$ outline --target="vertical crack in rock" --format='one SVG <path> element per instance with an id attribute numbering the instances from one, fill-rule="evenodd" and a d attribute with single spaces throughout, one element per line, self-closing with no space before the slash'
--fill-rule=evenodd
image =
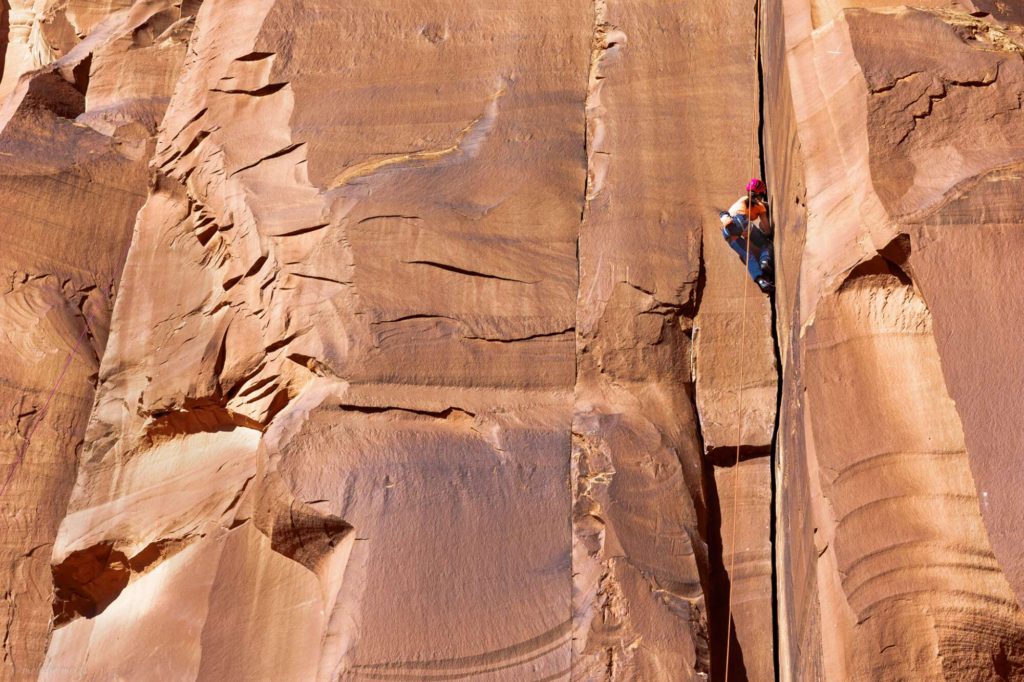
<path id="1" fill-rule="evenodd" d="M 782 408 L 784 376 L 779 338 L 777 299 L 773 294 L 770 302 L 771 310 L 770 331 L 776 371 L 776 386 L 775 409 L 769 455 L 770 486 L 769 531 L 771 570 L 772 661 L 775 681 L 781 679 L 779 646 L 778 555 L 776 542 L 777 518 L 776 506 L 777 502 L 777 452 Z M 767 21 L 765 12 L 760 10 L 760 4 L 768 0 L 755 0 L 755 21 L 761 22 L 756 31 L 759 41 L 756 64 L 758 118 L 757 141 L 759 151 L 760 177 L 767 182 L 768 176 L 765 154 L 766 113 L 765 108 L 764 45 L 765 28 Z"/>
<path id="2" fill-rule="evenodd" d="M 570 517 L 572 597 L 570 604 L 570 617 L 573 647 L 570 656 L 570 677 L 574 680 L 587 676 L 580 671 L 588 638 L 586 631 L 595 615 L 592 611 L 599 607 L 603 620 L 614 622 L 614 584 L 610 590 L 608 584 L 613 581 L 607 566 L 599 566 L 595 558 L 599 557 L 605 540 L 605 523 L 594 487 L 607 488 L 615 474 L 612 464 L 587 437 L 576 429 L 575 409 L 571 419 L 570 490 L 572 505 Z M 586 351 L 586 343 L 580 317 L 583 270 L 580 244 L 585 230 L 593 195 L 599 190 L 595 182 L 593 165 L 595 130 L 600 124 L 598 116 L 599 106 L 600 63 L 605 51 L 604 39 L 606 6 L 605 0 L 594 0 L 591 51 L 583 120 L 583 148 L 585 173 L 576 246 L 576 305 L 574 321 L 576 340 L 576 357 L 574 369 L 574 402 L 579 401 L 581 370 L 580 365 Z M 615 650 L 606 646 L 603 652 L 606 679 L 613 679 Z"/>
<path id="3" fill-rule="evenodd" d="M 724 679 L 727 667 L 730 679 L 769 680 L 778 676 L 773 519 L 773 468 L 781 385 L 781 376 L 773 302 L 757 291 L 732 253 L 722 245 L 716 221 L 712 227 L 705 226 L 701 263 L 706 288 L 697 311 L 691 364 L 694 381 L 693 400 L 697 412 L 708 512 L 704 531 L 708 546 L 708 610 L 712 679 Z M 757 1 L 747 6 L 749 60 L 745 61 L 750 94 L 746 100 L 738 100 L 736 119 L 747 124 L 735 134 L 745 151 L 726 170 L 727 178 L 764 176 L 764 83 L 760 48 L 755 51 L 756 21 L 762 17 Z M 756 153 L 756 165 L 752 168 L 747 165 Z"/>
<path id="4" fill-rule="evenodd" d="M 715 188 L 718 203 L 748 170 L 729 160 L 724 169 L 700 167 L 691 154 L 664 154 L 652 140 L 692 136 L 678 113 L 706 106 L 700 57 L 723 41 L 691 41 L 683 47 L 664 27 L 686 22 L 687 9 L 671 4 L 638 12 L 632 4 L 609 1 L 595 5 L 594 40 L 586 105 L 587 179 L 579 252 L 578 371 L 574 425 L 574 598 L 575 638 L 574 679 L 653 679 L 689 675 L 699 680 L 711 674 L 717 643 L 709 629 L 710 603 L 721 591 L 713 588 L 721 553 L 713 551 L 717 531 L 715 491 L 703 453 L 709 443 L 728 444 L 719 434 L 730 413 L 716 372 L 728 379 L 729 324 L 737 319 L 735 291 L 743 280 L 718 260 L 728 251 L 701 253 L 702 209 L 696 207 L 709 199 L 703 188 L 686 187 L 678 197 L 678 179 L 696 176 Z M 718 402 L 716 436 L 709 441 L 697 418 L 693 366 L 686 362 L 696 338 L 693 319 L 705 310 L 706 257 L 711 254 L 718 282 L 703 362 L 714 358 L 702 380 Z M 745 122 L 755 105 L 750 54 L 746 48 L 730 53 L 731 64 L 747 77 L 736 88 L 742 95 Z M 752 36 L 745 2 L 726 7 L 730 32 L 748 44 Z M 735 126 L 730 120 L 703 139 L 724 139 Z M 629 112 L 640 101 L 646 113 L 639 122 Z M 758 451 L 765 452 L 770 436 L 766 430 Z M 755 132 L 746 126 L 745 139 Z"/>
<path id="5" fill-rule="evenodd" d="M 779 555 L 776 539 L 777 529 L 777 457 L 783 395 L 783 376 L 780 347 L 778 339 L 778 315 L 776 302 L 772 300 L 772 310 L 771 329 L 774 353 L 778 369 L 778 376 L 776 402 L 776 410 L 770 452 L 770 486 L 769 539 L 771 550 L 771 591 L 773 668 L 776 681 L 781 679 L 779 643 L 780 644 L 779 602 L 778 587 L 779 573 L 778 569 Z"/>
<path id="6" fill-rule="evenodd" d="M 714 680 L 721 667 L 717 660 L 724 657 L 724 633 L 726 626 L 718 616 L 723 595 L 727 598 L 727 586 L 723 588 L 721 578 L 725 576 L 721 531 L 722 521 L 720 502 L 714 472 L 715 466 L 708 453 L 698 401 L 699 382 L 697 368 L 697 338 L 701 330 L 695 323 L 691 333 L 690 358 L 690 398 L 696 419 L 694 425 L 699 451 L 705 455 L 702 459 L 702 484 L 705 501 L 705 511 L 701 519 L 699 531 L 707 544 L 708 565 L 704 569 L 702 579 L 707 607 L 707 629 L 709 670 L 707 675 Z M 692 318 L 695 322 L 701 310 L 702 295 L 707 281 L 705 246 L 702 238 L 698 267 L 698 279 L 692 306 Z"/>
<path id="7" fill-rule="evenodd" d="M 601 64 L 607 50 L 615 45 L 614 38 L 609 36 L 615 29 L 606 21 L 607 11 L 606 0 L 594 0 L 594 23 L 584 122 L 584 148 L 586 163 L 586 174 L 581 212 L 581 230 L 591 201 L 601 190 L 601 178 L 596 175 L 595 155 L 599 153 L 595 146 L 600 142 L 602 121 L 600 116 L 601 110 L 600 92 L 602 79 Z"/>

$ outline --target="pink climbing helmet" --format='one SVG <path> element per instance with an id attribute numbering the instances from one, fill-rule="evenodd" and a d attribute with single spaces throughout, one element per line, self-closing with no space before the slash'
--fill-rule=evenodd
<path id="1" fill-rule="evenodd" d="M 752 194 L 766 194 L 766 185 L 760 178 L 752 178 L 747 184 L 746 191 Z"/>

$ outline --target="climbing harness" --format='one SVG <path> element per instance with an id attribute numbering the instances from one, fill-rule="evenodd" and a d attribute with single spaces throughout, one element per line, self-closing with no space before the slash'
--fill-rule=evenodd
<path id="1" fill-rule="evenodd" d="M 733 479 L 731 509 L 730 554 L 728 574 L 728 589 L 727 623 L 724 682 L 729 682 L 730 655 L 733 630 L 733 595 L 737 581 L 735 573 L 735 559 L 738 549 L 736 545 L 737 513 L 738 508 L 740 448 L 745 414 L 742 400 L 745 377 L 744 372 L 746 363 L 741 362 L 739 381 L 737 392 L 737 430 L 735 460 L 733 470 Z M 747 304 L 750 278 L 744 272 L 743 297 L 741 319 L 740 352 L 745 348 L 746 340 Z M 750 151 L 750 169 L 753 176 L 757 141 L 759 102 L 755 102 L 753 117 Z M 761 20 L 761 0 L 755 0 L 755 20 L 754 63 L 756 69 L 760 59 L 759 51 Z M 747 206 L 752 208 L 753 190 L 757 188 L 752 180 L 747 186 Z M 746 243 L 745 267 L 749 265 L 751 240 L 748 236 Z"/>

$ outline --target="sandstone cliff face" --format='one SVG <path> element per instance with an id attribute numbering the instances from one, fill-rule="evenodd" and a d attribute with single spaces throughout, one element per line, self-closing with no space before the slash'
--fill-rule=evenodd
<path id="1" fill-rule="evenodd" d="M 767 456 L 775 404 L 775 370 L 769 326 L 770 310 L 720 236 L 715 206 L 728 206 L 743 186 L 758 118 L 753 13 L 740 3 L 643 3 L 610 1 L 601 7 L 587 108 L 589 177 L 579 245 L 576 400 L 573 419 L 575 679 L 689 679 L 723 669 L 729 556 L 717 529 L 723 512 L 732 509 L 732 484 L 718 490 L 739 444 L 745 451 Z M 741 599 L 764 608 L 737 626 L 740 638 L 763 653 L 750 679 L 772 680 L 770 576 L 759 560 L 769 541 L 767 534 L 744 540 L 745 553 L 734 567 L 750 577 Z M 748 409 L 741 435 L 734 406 L 741 381 Z M 769 511 L 767 500 L 755 489 L 741 488 L 738 494 L 752 496 L 755 515 Z M 739 340 L 744 286 L 750 301 L 746 309 L 749 349 Z M 730 106 L 709 86 L 714 74 L 724 75 Z M 680 125 L 680 116 L 702 121 L 700 126 Z M 754 465 L 768 471 L 766 456 Z M 743 665 L 736 646 L 736 668 Z"/>
<path id="2" fill-rule="evenodd" d="M 746 4 L 606 2 L 384 5 L 267 1 L 247 3 L 54 3 L 13 9 L 4 85 L 17 116 L 49 107 L 36 138 L 66 127 L 112 147 L 132 200 L 71 207 L 61 215 L 110 219 L 77 231 L 90 250 L 44 251 L 101 271 L 104 335 L 88 333 L 96 358 L 84 371 L 72 352 L 67 378 L 57 370 L 76 328 L 74 308 L 55 329 L 50 365 L 19 355 L 25 374 L 42 385 L 82 386 L 66 409 L 33 421 L 52 431 L 52 460 L 12 465 L 12 508 L 54 507 L 25 558 L 26 530 L 8 532 L 13 570 L 34 570 L 31 611 L 11 606 L 9 676 L 46 679 L 131 677 L 249 679 L 658 679 L 702 679 L 720 664 L 727 592 L 716 470 L 730 447 L 756 454 L 764 472 L 774 413 L 775 372 L 765 299 L 751 296 L 746 323 L 757 352 L 746 359 L 735 329 L 746 279 L 717 236 L 713 206 L 728 206 L 749 170 L 746 155 L 727 155 L 735 135 L 752 142 L 758 119 L 753 14 Z M 750 599 L 769 606 L 735 628 L 762 680 L 771 678 L 769 573 L 758 568 Z M 722 65 L 730 70 L 732 107 L 725 115 L 707 80 Z M 56 140 L 74 173 L 85 174 L 86 141 Z M 729 406 L 744 380 L 751 412 L 741 430 Z M 757 515 L 768 513 L 763 476 L 754 497 Z M 679 136 L 691 152 L 675 154 L 662 140 Z M 64 471 L 53 491 L 37 480 L 50 471 Z M 19 160 L 34 155 L 31 136 L 17 152 Z M 767 534 L 754 532 L 748 542 L 765 549 Z"/>
<path id="3" fill-rule="evenodd" d="M 1021 308 L 1010 290 L 1020 217 L 1007 198 L 1020 194 L 1023 63 L 1019 12 L 999 3 L 938 3 L 912 10 L 882 3 L 780 3 L 769 16 L 781 36 L 767 56 L 769 106 L 766 149 L 781 234 L 780 335 L 785 369 L 778 469 L 781 671 L 798 679 L 1019 679 L 1024 668 L 1024 620 L 1020 608 L 1020 541 L 1012 520 L 1019 516 L 1019 469 L 1012 460 L 1021 436 L 1018 420 L 1006 419 L 1020 399 L 1019 382 L 1008 361 Z"/>
<path id="4" fill-rule="evenodd" d="M 1 444 L 4 466 L 0 476 L 3 532 L 0 538 L 4 592 L 3 678 L 29 680 L 40 667 L 47 644 L 53 600 L 50 554 L 76 475 L 76 466 L 93 396 L 95 379 L 108 340 L 110 316 L 137 211 L 145 200 L 153 140 L 187 43 L 192 20 L 185 8 L 152 2 L 129 9 L 110 5 L 100 12 L 94 3 L 70 2 L 48 15 L 63 26 L 73 24 L 90 36 L 79 43 L 74 32 L 54 34 L 33 18 L 35 10 L 15 4 L 4 17 L 10 27 L 2 90 L 8 94 L 0 110 L 0 172 L 3 292 L 0 296 L 0 372 L 0 406 L 5 432 Z M 49 65 L 22 76 L 24 70 L 41 64 L 24 60 L 31 52 Z"/>
<path id="5" fill-rule="evenodd" d="M 729 679 L 1016 679 L 1024 675 L 1024 618 L 1014 459 L 1017 425 L 993 418 L 1021 393 L 1005 363 L 1021 307 L 1007 284 L 1019 231 L 1022 63 L 1021 12 L 998 3 L 939 3 L 911 11 L 880 2 L 750 2 L 612 0 L 342 3 L 325 0 L 86 0 L 10 2 L 0 97 L 0 163 L 4 234 L 0 403 L 5 426 L 3 679 L 254 679 L 700 680 Z M 721 238 L 717 216 L 761 165 L 761 142 L 778 228 L 779 288 L 776 316 Z M 762 20 L 762 71 L 755 60 L 755 16 Z"/>

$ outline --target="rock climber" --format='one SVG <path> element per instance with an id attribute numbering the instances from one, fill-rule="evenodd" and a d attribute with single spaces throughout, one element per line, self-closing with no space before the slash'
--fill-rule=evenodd
<path id="1" fill-rule="evenodd" d="M 723 226 L 722 233 L 731 248 L 738 253 L 742 263 L 746 262 L 747 268 L 753 280 L 764 293 L 772 293 L 774 289 L 774 251 L 772 239 L 772 229 L 768 213 L 767 190 L 765 183 L 760 179 L 753 177 L 746 186 L 747 193 L 739 198 L 727 211 L 720 211 L 720 218 Z M 749 260 L 747 239 L 749 239 Z"/>

